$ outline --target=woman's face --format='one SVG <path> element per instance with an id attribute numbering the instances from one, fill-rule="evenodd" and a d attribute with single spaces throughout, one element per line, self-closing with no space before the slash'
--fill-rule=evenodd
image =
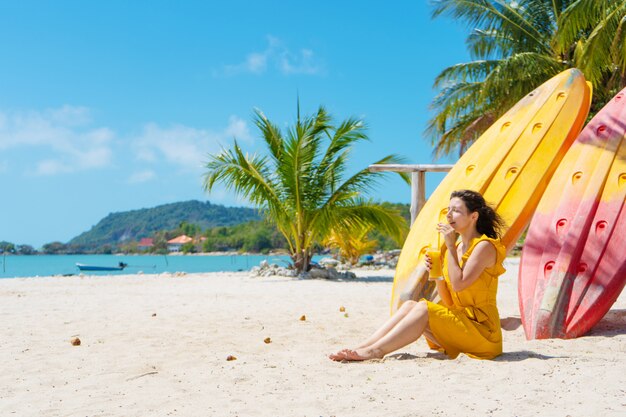
<path id="1" fill-rule="evenodd" d="M 463 200 L 457 197 L 453 197 L 449 203 L 448 211 L 446 215 L 447 221 L 456 232 L 461 232 L 475 223 L 478 216 L 477 212 L 470 213 Z"/>

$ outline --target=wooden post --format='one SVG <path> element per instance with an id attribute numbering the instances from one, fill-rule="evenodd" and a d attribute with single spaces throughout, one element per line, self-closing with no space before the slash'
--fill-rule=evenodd
<path id="1" fill-rule="evenodd" d="M 425 193 L 426 186 L 425 185 L 425 171 L 418 171 L 417 174 L 418 174 L 417 183 L 418 196 L 416 204 L 417 207 L 416 212 L 416 216 L 412 217 L 411 224 L 413 224 L 417 215 L 421 210 L 425 204 L 426 200 Z"/>
<path id="2" fill-rule="evenodd" d="M 411 172 L 411 203 L 410 207 L 411 219 L 411 225 L 413 224 L 416 218 L 419 211 L 419 205 L 420 195 L 423 191 L 419 183 L 419 179 L 418 178 L 419 172 Z"/>
<path id="3" fill-rule="evenodd" d="M 411 172 L 411 226 L 426 202 L 425 193 L 425 172 L 447 172 L 451 170 L 454 165 L 442 164 L 437 165 L 433 164 L 426 165 L 426 164 L 417 165 L 403 164 L 376 164 L 368 166 L 371 172 L 381 172 L 385 171 L 398 172 Z"/>

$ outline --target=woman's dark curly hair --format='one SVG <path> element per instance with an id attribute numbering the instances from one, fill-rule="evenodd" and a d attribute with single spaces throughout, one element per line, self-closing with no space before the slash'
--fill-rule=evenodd
<path id="1" fill-rule="evenodd" d="M 482 195 L 476 191 L 468 190 L 459 190 L 452 192 L 450 199 L 455 197 L 460 199 L 463 201 L 470 213 L 477 212 L 478 214 L 478 218 L 476 226 L 478 232 L 494 239 L 499 239 L 505 226 L 503 219 L 497 214 L 493 208 L 488 205 Z"/>

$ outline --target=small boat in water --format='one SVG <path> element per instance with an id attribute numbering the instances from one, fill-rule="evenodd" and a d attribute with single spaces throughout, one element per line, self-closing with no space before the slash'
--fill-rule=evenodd
<path id="1" fill-rule="evenodd" d="M 79 263 L 76 263 L 76 265 L 80 271 L 120 271 L 124 269 L 124 268 L 128 266 L 127 264 L 123 262 L 119 262 L 118 266 L 101 266 L 87 265 Z"/>

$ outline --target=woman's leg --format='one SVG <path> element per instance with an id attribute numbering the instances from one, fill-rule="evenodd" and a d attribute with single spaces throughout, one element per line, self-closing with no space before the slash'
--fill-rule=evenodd
<path id="1" fill-rule="evenodd" d="M 411 343 L 419 338 L 424 332 L 428 324 L 428 307 L 425 301 L 418 302 L 405 302 L 402 307 L 407 304 L 407 308 L 401 308 L 398 313 L 403 310 L 402 314 L 397 314 L 401 318 L 394 320 L 389 320 L 368 340 L 373 340 L 373 343 L 358 348 L 354 350 L 343 350 L 329 357 L 334 360 L 364 360 L 376 358 L 381 358 L 385 355 Z M 393 321 L 395 323 L 390 326 Z"/>
<path id="2" fill-rule="evenodd" d="M 355 348 L 360 349 L 365 348 L 373 344 L 379 340 L 392 330 L 417 304 L 417 302 L 412 300 L 404 302 L 398 310 L 380 327 L 365 341 Z"/>
<path id="3" fill-rule="evenodd" d="M 380 327 L 365 341 L 357 346 L 355 349 L 362 349 L 367 347 L 376 342 L 390 331 L 398 322 L 404 318 L 408 312 L 418 303 L 412 300 L 410 300 L 403 303 L 399 309 Z M 336 360 L 343 360 L 344 353 L 352 349 L 343 349 L 336 353 L 329 355 L 329 358 Z"/>

